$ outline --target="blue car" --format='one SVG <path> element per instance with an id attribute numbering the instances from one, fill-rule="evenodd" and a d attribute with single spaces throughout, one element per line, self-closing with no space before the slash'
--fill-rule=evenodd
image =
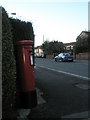
<path id="1" fill-rule="evenodd" d="M 58 61 L 69 61 L 73 62 L 73 56 L 68 53 L 60 53 L 59 55 L 55 57 L 55 61 L 57 62 Z"/>

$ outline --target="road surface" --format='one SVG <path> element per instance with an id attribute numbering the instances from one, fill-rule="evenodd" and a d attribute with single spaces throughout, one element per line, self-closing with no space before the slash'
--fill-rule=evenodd
<path id="1" fill-rule="evenodd" d="M 88 72 L 88 62 L 86 61 L 65 62 L 58 62 L 58 63 L 51 59 L 36 59 L 35 75 L 35 79 L 36 87 L 38 87 L 40 90 L 42 94 L 41 95 L 44 99 L 46 102 L 47 103 L 40 104 L 35 108 L 33 108 L 29 116 L 28 115 L 28 119 L 35 118 L 62 118 L 60 119 L 69 118 L 74 118 L 78 119 L 79 118 L 84 119 L 89 117 L 89 112 L 90 108 L 89 104 L 88 104 L 90 100 L 89 93 L 90 85 L 89 87 Z"/>

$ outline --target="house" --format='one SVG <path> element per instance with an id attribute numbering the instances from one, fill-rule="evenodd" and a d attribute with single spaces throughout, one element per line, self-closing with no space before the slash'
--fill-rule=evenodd
<path id="1" fill-rule="evenodd" d="M 76 42 L 72 42 L 68 43 L 64 43 L 64 50 L 68 51 L 73 50 Z M 82 38 L 88 38 L 89 37 L 90 39 L 90 32 L 86 31 L 82 31 L 79 36 L 77 36 L 76 40 L 77 42 L 78 38 L 84 39 Z"/>
<path id="2" fill-rule="evenodd" d="M 65 52 L 73 52 L 74 48 L 76 42 L 71 42 L 69 43 L 64 43 L 64 48 Z"/>
<path id="3" fill-rule="evenodd" d="M 41 47 L 42 46 L 39 46 L 35 47 L 35 56 L 38 57 L 44 57 L 44 53 Z"/>
<path id="4" fill-rule="evenodd" d="M 76 59 L 77 59 L 81 60 L 79 59 L 88 60 L 90 57 L 90 31 L 82 31 L 78 37 L 77 35 L 76 42 L 79 38 L 84 40 L 87 39 L 88 41 L 88 47 L 87 45 L 88 49 L 88 52 L 83 53 L 79 53 L 76 55 Z"/>
<path id="5" fill-rule="evenodd" d="M 90 32 L 86 31 L 82 31 L 78 37 L 76 39 L 77 42 L 78 38 L 82 38 L 80 39 L 86 38 L 86 40 L 89 36 L 90 38 Z"/>

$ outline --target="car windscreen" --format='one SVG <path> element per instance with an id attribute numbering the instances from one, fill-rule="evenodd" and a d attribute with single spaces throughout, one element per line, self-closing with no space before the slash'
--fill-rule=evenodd
<path id="1" fill-rule="evenodd" d="M 66 53 L 65 56 L 70 56 L 70 54 L 68 53 Z"/>

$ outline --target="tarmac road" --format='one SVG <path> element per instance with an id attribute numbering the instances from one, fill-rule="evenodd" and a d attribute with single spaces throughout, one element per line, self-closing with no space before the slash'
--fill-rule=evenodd
<path id="1" fill-rule="evenodd" d="M 36 66 L 41 66 L 45 68 L 46 66 L 46 68 L 55 69 L 53 70 L 57 71 L 55 70 L 60 71 L 72 74 L 84 77 L 88 77 L 88 61 L 86 60 L 82 61 L 84 60 L 78 61 L 80 60 L 74 60 L 74 62 L 55 62 L 55 60 L 53 59 L 44 59 L 38 58 L 40 59 L 36 59 L 35 64 L 36 62 Z"/>
<path id="2" fill-rule="evenodd" d="M 90 117 L 89 115 L 90 107 L 88 103 L 89 103 L 90 99 L 89 94 L 89 90 L 90 88 L 88 83 L 89 83 L 88 79 L 79 77 L 80 76 L 82 75 L 82 72 L 79 73 L 77 77 L 73 75 L 67 74 L 60 72 L 55 71 L 55 64 L 60 64 L 55 62 L 50 60 L 46 60 L 38 59 L 36 62 L 35 74 L 35 78 L 36 86 L 37 87 L 41 90 L 42 94 L 41 95 L 44 99 L 46 102 L 47 103 L 40 104 L 35 108 L 33 108 L 29 116 L 28 115 L 28 119 L 35 118 L 62 118 L 60 119 L 69 118 L 76 118 L 76 120 L 82 118 L 80 119 L 84 119 Z M 78 65 L 77 65 L 75 61 L 75 66 L 77 66 L 79 67 L 78 70 L 82 69 L 80 67 L 80 65 L 83 69 L 82 68 L 83 72 L 85 67 L 86 70 L 87 63 L 86 62 L 82 63 L 78 63 Z M 86 75 L 88 71 L 86 71 L 86 72 L 83 76 L 83 77 L 87 77 L 87 75 Z M 73 63 L 69 63 L 70 64 L 72 64 L 71 66 L 69 67 L 73 66 L 73 64 Z M 58 70 L 61 71 L 62 71 L 62 68 Z M 61 63 L 62 67 L 64 65 L 62 65 L 63 63 Z M 74 69 L 78 69 L 76 68 L 74 67 Z M 69 65 L 66 63 L 63 64 L 65 64 Z M 82 66 L 83 63 L 83 68 Z M 49 67 L 52 66 L 54 67 Z M 77 73 L 72 73 L 75 74 Z M 48 69 L 49 68 L 51 69 Z"/>

